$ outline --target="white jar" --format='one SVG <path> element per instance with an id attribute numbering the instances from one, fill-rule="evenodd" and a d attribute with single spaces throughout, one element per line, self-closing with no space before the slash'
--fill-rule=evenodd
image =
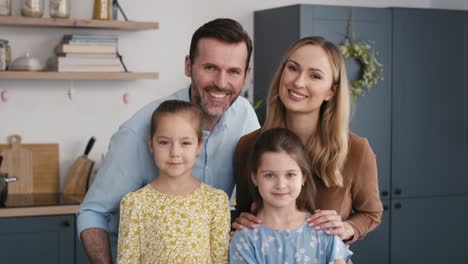
<path id="1" fill-rule="evenodd" d="M 50 17 L 57 18 L 69 18 L 70 16 L 70 1 L 68 0 L 49 0 L 49 11 Z"/>
<path id="2" fill-rule="evenodd" d="M 42 0 L 23 0 L 22 8 L 21 9 L 21 13 L 23 16 L 30 17 L 42 17 L 44 13 L 44 1 Z"/>
<path id="3" fill-rule="evenodd" d="M 10 16 L 11 14 L 11 12 L 12 0 L 0 0 L 0 16 Z"/>

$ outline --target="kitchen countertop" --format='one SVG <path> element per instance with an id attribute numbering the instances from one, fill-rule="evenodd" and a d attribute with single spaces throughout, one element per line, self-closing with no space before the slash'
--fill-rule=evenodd
<path id="1" fill-rule="evenodd" d="M 0 206 L 0 217 L 9 217 L 32 216 L 57 215 L 72 214 L 76 213 L 83 198 L 83 196 L 71 195 L 65 195 L 61 193 L 43 193 L 39 194 L 9 194 L 5 203 Z"/>

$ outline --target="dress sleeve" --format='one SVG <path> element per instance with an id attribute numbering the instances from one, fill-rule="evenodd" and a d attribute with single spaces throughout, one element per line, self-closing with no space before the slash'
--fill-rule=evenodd
<path id="1" fill-rule="evenodd" d="M 381 222 L 383 208 L 379 194 L 376 157 L 367 140 L 364 141 L 362 152 L 362 157 L 358 168 L 356 172 L 355 181 L 351 189 L 353 202 L 353 209 L 355 212 L 347 221 L 352 227 L 355 233 L 350 243 L 362 238 L 369 232 L 376 228 Z"/>
<path id="2" fill-rule="evenodd" d="M 353 254 L 338 236 L 334 235 L 335 236 L 325 236 L 321 237 L 326 240 L 325 245 L 326 259 L 326 263 L 332 264 L 336 261 L 342 259 L 347 263 Z"/>
<path id="3" fill-rule="evenodd" d="M 130 193 L 122 199 L 120 204 L 121 210 L 120 219 L 120 223 L 118 241 L 118 264 L 133 263 L 140 263 L 140 237 L 139 235 L 141 231 L 139 224 L 138 207 L 136 204 L 137 202 L 134 198 L 134 193 Z"/>
<path id="4" fill-rule="evenodd" d="M 228 255 L 230 224 L 230 209 L 229 200 L 226 194 L 223 191 L 219 190 L 212 204 L 212 217 L 210 225 L 210 235 L 211 257 L 213 263 L 228 263 Z"/>
<path id="5" fill-rule="evenodd" d="M 233 236 L 230 243 L 229 256 L 229 262 L 232 264 L 255 264 L 257 263 L 255 255 L 255 249 L 249 240 L 248 235 L 247 237 L 247 232 L 253 232 L 249 229 L 246 230 L 236 231 Z"/>

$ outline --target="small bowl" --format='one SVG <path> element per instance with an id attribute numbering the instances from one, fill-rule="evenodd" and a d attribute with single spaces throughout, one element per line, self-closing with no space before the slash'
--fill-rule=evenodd
<path id="1" fill-rule="evenodd" d="M 21 56 L 17 58 L 13 61 L 9 67 L 9 70 L 16 71 L 39 71 L 43 70 L 43 67 L 37 58 L 33 57 L 28 53 L 27 53 L 23 56 Z"/>

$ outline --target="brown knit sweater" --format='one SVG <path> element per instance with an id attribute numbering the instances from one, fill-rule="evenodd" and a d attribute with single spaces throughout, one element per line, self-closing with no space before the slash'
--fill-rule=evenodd
<path id="1" fill-rule="evenodd" d="M 367 140 L 352 133 L 349 134 L 350 148 L 343 170 L 343 187 L 339 188 L 327 188 L 319 178 L 314 179 L 317 189 L 316 199 L 315 200 L 317 209 L 326 210 L 335 210 L 341 216 L 342 220 L 348 222 L 354 230 L 354 236 L 351 242 L 362 238 L 369 232 L 376 228 L 380 223 L 383 209 L 379 194 L 377 171 L 376 158 Z M 247 163 L 250 150 L 259 134 L 261 130 L 257 130 L 242 137 L 239 141 L 234 154 L 234 174 L 237 186 L 236 189 L 236 208 L 238 213 L 243 212 L 249 212 L 253 200 L 248 186 Z"/>

